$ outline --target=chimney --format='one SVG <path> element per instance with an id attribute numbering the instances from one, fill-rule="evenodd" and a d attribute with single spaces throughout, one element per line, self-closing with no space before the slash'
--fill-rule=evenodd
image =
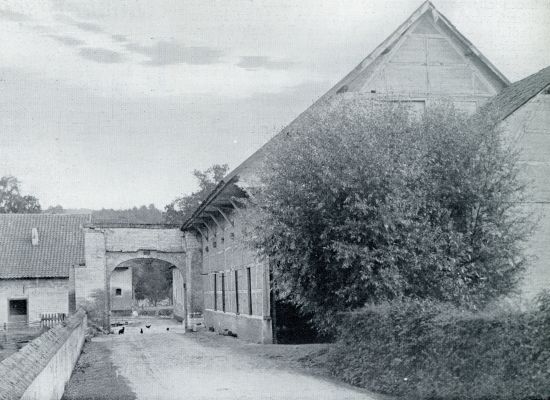
<path id="1" fill-rule="evenodd" d="M 37 228 L 32 228 L 32 244 L 33 246 L 37 246 L 39 242 L 39 238 Z"/>

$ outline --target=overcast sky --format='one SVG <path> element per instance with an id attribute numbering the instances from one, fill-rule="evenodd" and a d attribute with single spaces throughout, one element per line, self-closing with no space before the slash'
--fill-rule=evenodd
<path id="1" fill-rule="evenodd" d="M 0 176 L 10 174 L 22 180 L 24 193 L 36 194 L 44 208 L 58 203 L 67 208 L 121 208 L 152 203 L 161 208 L 178 195 L 197 189 L 191 171 L 226 162 L 233 168 L 352 69 L 423 2 L 416 0 L 363 0 L 193 1 L 109 0 L 55 1 L 0 0 Z M 550 0 L 433 0 L 434 5 L 513 82 L 550 65 Z"/>

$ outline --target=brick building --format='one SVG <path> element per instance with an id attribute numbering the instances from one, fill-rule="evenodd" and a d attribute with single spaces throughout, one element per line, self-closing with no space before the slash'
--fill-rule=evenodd
<path id="1" fill-rule="evenodd" d="M 68 313 L 74 309 L 74 276 L 71 272 L 74 266 L 84 265 L 84 236 L 82 226 L 90 220 L 90 215 L 11 214 L 0 214 L 0 324 L 9 323 L 23 323 L 39 321 L 42 313 Z"/>
<path id="2" fill-rule="evenodd" d="M 278 306 L 272 300 L 269 267 L 265 261 L 257 258 L 255 252 L 246 247 L 243 230 L 246 226 L 246 219 L 241 199 L 247 197 L 247 188 L 257 184 L 257 171 L 271 142 L 299 126 L 308 112 L 325 103 L 356 96 L 393 101 L 405 102 L 415 111 L 422 112 L 430 102 L 444 98 L 453 102 L 457 108 L 473 113 L 488 100 L 509 85 L 509 81 L 429 2 L 425 2 L 401 25 L 354 69 L 280 133 L 225 177 L 181 228 L 185 231 L 198 233 L 202 248 L 202 266 L 204 297 L 204 313 L 206 325 L 217 330 L 229 329 L 246 339 L 267 343 L 277 339 L 277 324 L 273 323 L 274 316 L 279 323 L 288 315 L 274 313 Z"/>

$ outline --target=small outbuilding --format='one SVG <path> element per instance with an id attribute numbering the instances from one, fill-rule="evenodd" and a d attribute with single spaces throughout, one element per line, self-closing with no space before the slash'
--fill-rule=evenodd
<path id="1" fill-rule="evenodd" d="M 0 326 L 38 322 L 43 314 L 59 313 L 68 314 L 75 309 L 74 284 L 74 266 L 84 265 L 84 240 L 83 225 L 90 222 L 90 215 L 28 214 L 0 214 Z"/>

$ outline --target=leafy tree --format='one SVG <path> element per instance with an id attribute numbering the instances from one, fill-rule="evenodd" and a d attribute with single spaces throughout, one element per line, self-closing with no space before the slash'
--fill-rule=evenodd
<path id="1" fill-rule="evenodd" d="M 134 207 L 130 209 L 120 209 L 122 210 L 106 209 L 96 210 L 92 211 L 92 216 L 94 221 L 113 222 L 154 224 L 162 222 L 162 211 L 158 210 L 152 203 L 148 206 L 143 205 L 140 207 Z"/>
<path id="2" fill-rule="evenodd" d="M 0 178 L 0 213 L 37 213 L 41 212 L 41 207 L 37 198 L 29 195 L 21 195 L 19 187 L 20 183 L 18 179 L 12 176 L 4 176 Z"/>
<path id="3" fill-rule="evenodd" d="M 105 291 L 101 289 L 95 289 L 90 295 L 89 299 L 86 300 L 83 306 L 87 313 L 89 323 L 93 324 L 98 328 L 110 329 L 107 323 L 106 304 L 105 295 Z"/>
<path id="4" fill-rule="evenodd" d="M 57 206 L 51 206 L 47 208 L 44 212 L 50 214 L 63 214 L 67 211 L 60 205 L 55 205 Z"/>
<path id="5" fill-rule="evenodd" d="M 336 312 L 360 307 L 367 303 L 402 298 L 433 299 L 473 307 L 478 307 L 515 289 L 526 262 L 521 250 L 531 228 L 529 220 L 518 204 L 524 198 L 524 186 L 519 178 L 516 154 L 506 145 L 489 112 L 470 118 L 443 103 L 428 110 L 423 118 L 416 118 L 404 107 L 355 99 L 325 105 L 306 115 L 304 121 L 270 145 L 261 176 L 263 183 L 253 199 L 258 206 L 250 208 L 249 217 L 256 227 L 250 234 L 251 243 L 270 261 L 279 298 L 291 301 L 305 313 L 312 314 L 322 329 L 330 330 Z"/>
<path id="6" fill-rule="evenodd" d="M 229 168 L 227 164 L 220 165 L 216 164 L 203 171 L 196 170 L 192 171 L 194 176 L 197 180 L 199 185 L 199 190 L 188 195 L 177 198 L 169 204 L 165 206 L 164 220 L 168 223 L 180 224 L 184 222 L 223 178 L 227 173 Z"/>
<path id="7" fill-rule="evenodd" d="M 147 299 L 152 302 L 156 308 L 158 301 L 171 297 L 170 293 L 172 286 L 172 272 L 170 266 L 166 263 L 151 259 L 145 259 L 140 264 L 134 274 L 134 294 L 136 299 L 139 300 Z"/>

